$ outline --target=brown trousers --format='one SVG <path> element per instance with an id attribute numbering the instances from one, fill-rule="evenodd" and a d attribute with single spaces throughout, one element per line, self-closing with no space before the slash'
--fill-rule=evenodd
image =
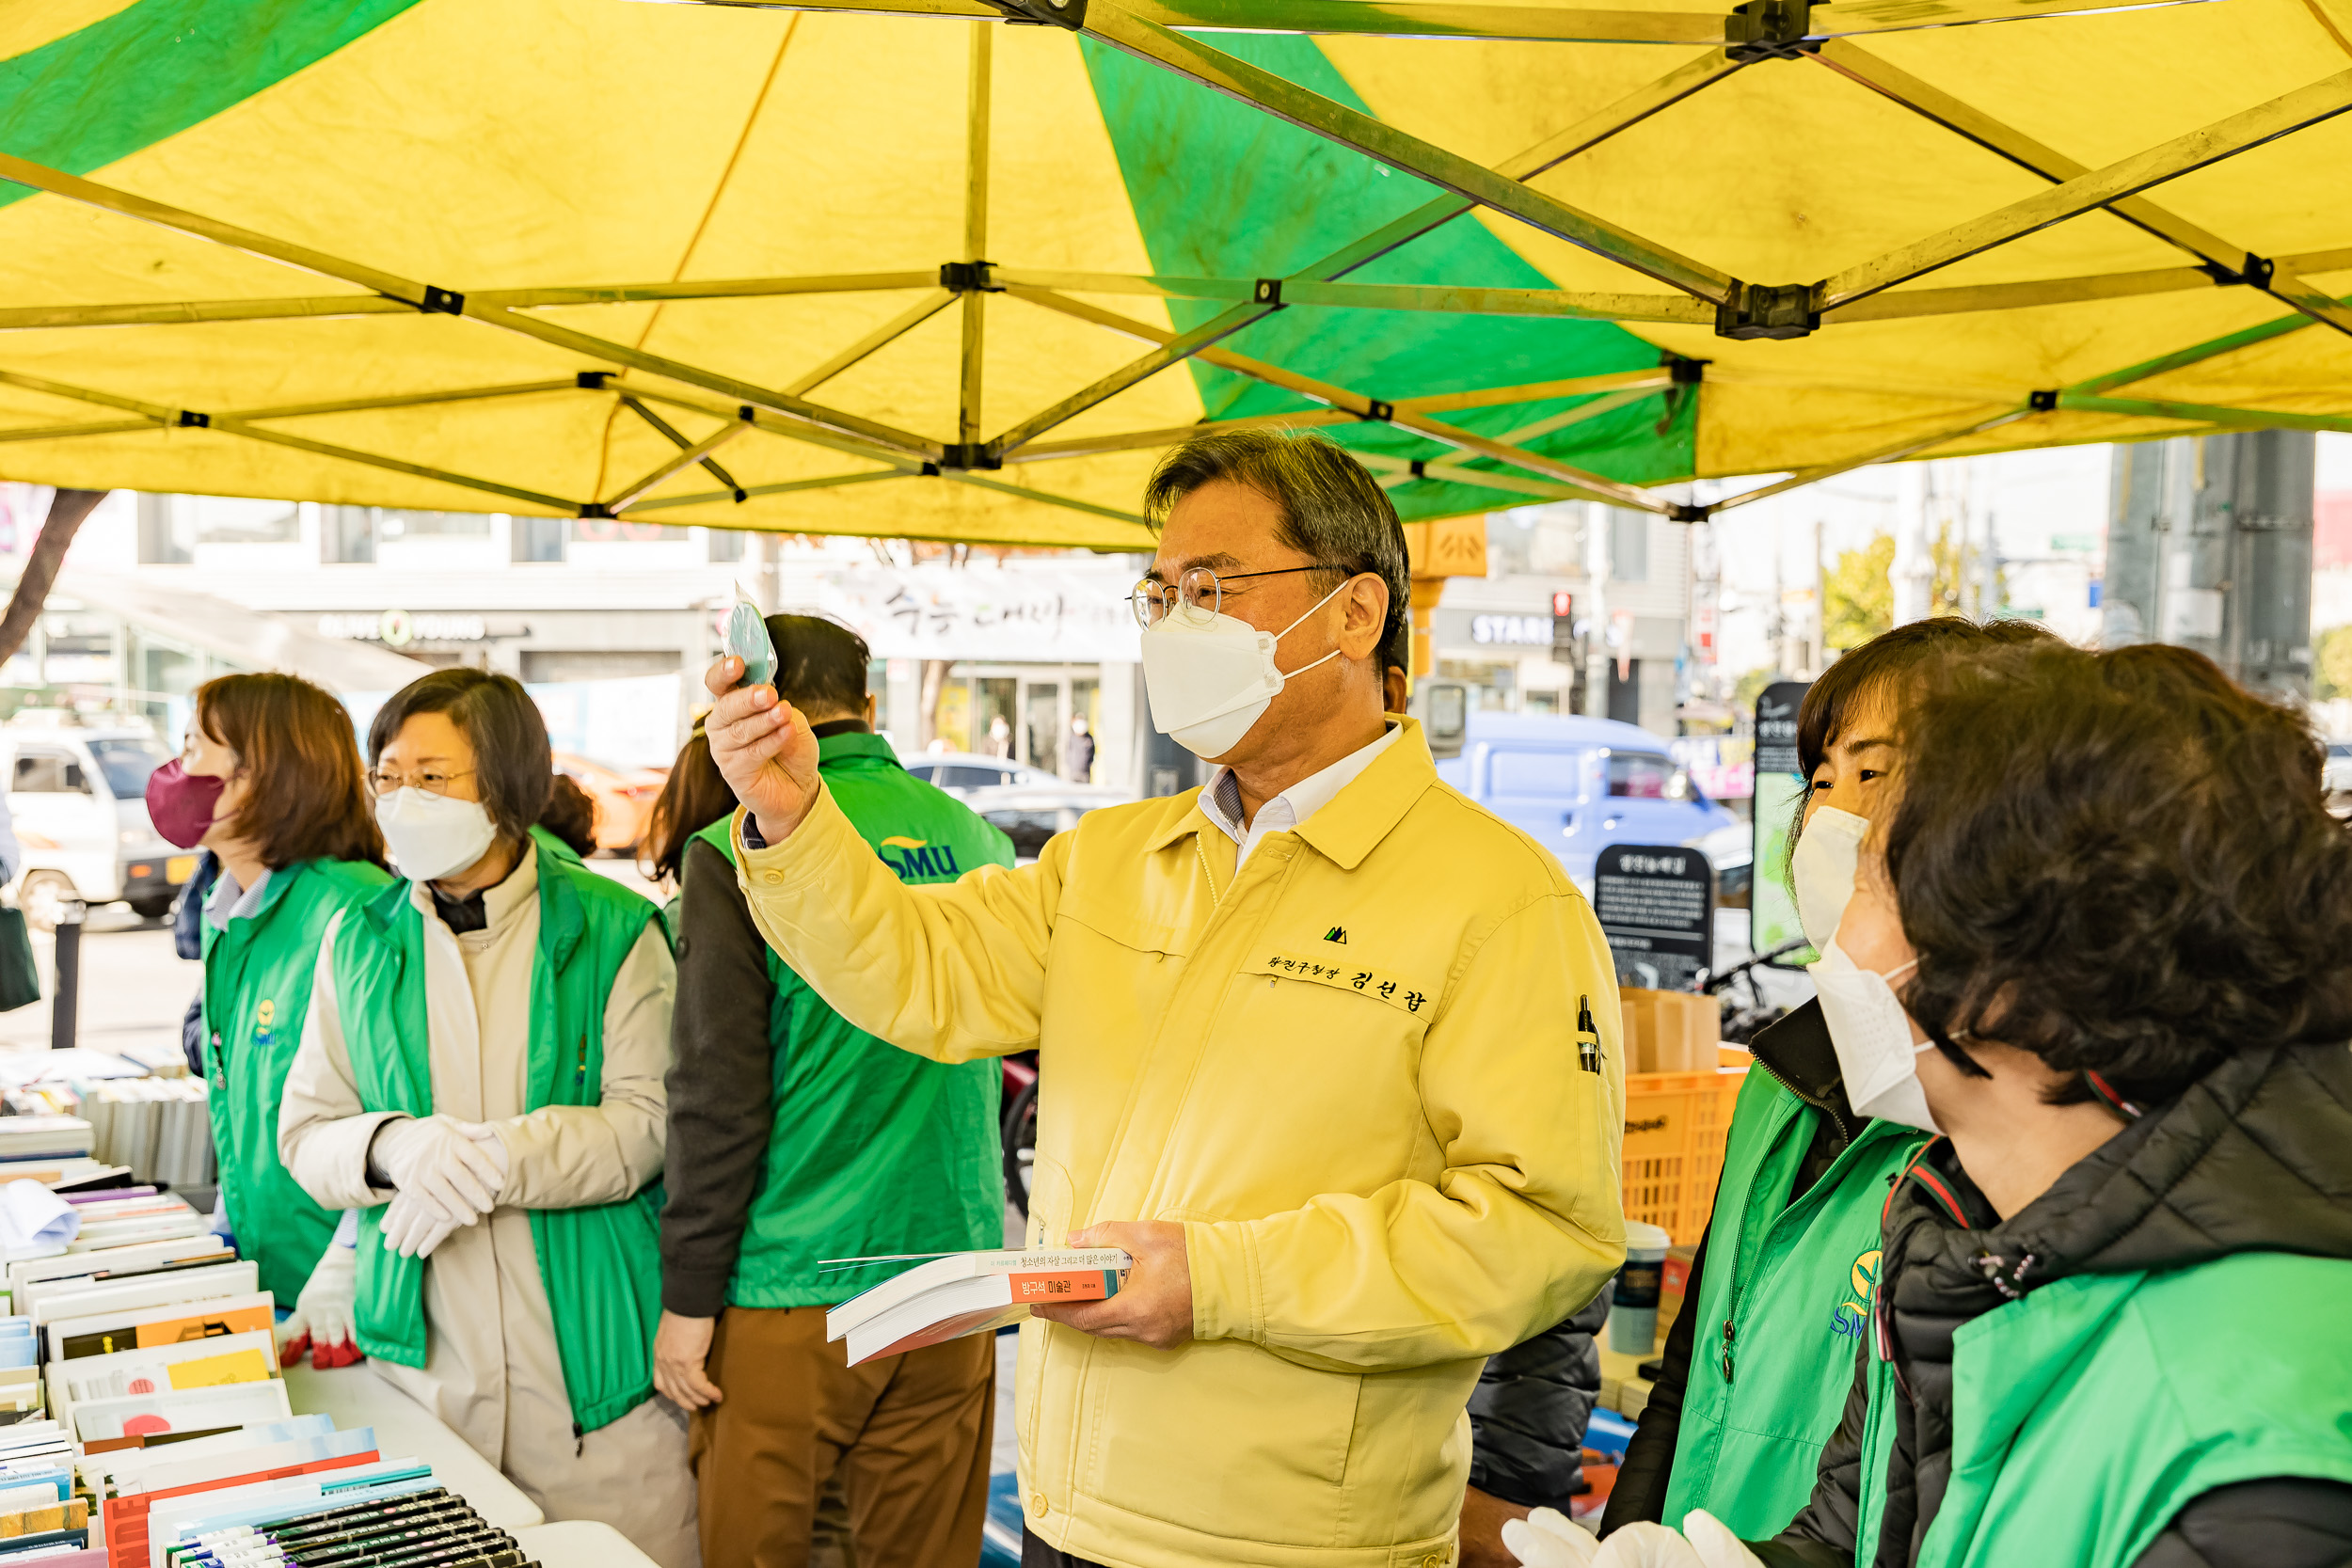
<path id="1" fill-rule="evenodd" d="M 993 1336 L 974 1336 L 849 1368 L 845 1343 L 826 1341 L 823 1308 L 751 1309 L 728 1307 L 720 1317 L 707 1368 L 724 1398 L 692 1418 L 690 1453 L 698 1487 L 704 1568 L 807 1568 L 819 1498 L 836 1477 L 846 1497 L 857 1568 L 933 1568 L 977 1561 L 984 1522 L 994 1404 L 995 1362 Z"/>

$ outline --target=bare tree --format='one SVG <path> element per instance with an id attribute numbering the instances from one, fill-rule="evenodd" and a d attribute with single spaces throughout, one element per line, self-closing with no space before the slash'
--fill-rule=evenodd
<path id="1" fill-rule="evenodd" d="M 41 610 L 67 551 L 82 523 L 109 491 L 60 488 L 55 491 L 47 515 L 4 614 L 0 614 L 0 662 L 11 657 L 22 648 Z"/>

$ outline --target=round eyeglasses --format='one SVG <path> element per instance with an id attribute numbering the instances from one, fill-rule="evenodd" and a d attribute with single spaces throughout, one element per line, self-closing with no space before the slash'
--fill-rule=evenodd
<path id="1" fill-rule="evenodd" d="M 1138 581 L 1127 599 L 1139 626 L 1147 629 L 1164 620 L 1172 610 L 1181 611 L 1187 620 L 1202 623 L 1220 610 L 1224 584 L 1246 579 L 1316 571 L 1349 572 L 1349 568 L 1332 563 L 1316 563 L 1301 567 L 1219 575 L 1206 567 L 1194 567 L 1184 572 L 1173 585 L 1150 576 Z"/>

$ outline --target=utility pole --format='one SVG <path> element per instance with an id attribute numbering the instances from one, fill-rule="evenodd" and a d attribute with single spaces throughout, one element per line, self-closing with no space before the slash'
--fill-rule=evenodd
<path id="1" fill-rule="evenodd" d="M 1901 485 L 1893 561 L 1890 569 L 1893 625 L 1899 626 L 1926 618 L 1931 613 L 1934 566 L 1928 541 L 1931 470 L 1928 464 L 1915 462 L 1899 465 Z"/>
<path id="2" fill-rule="evenodd" d="M 2270 430 L 2115 448 L 2101 639 L 2108 645 L 2154 641 L 2189 647 L 2212 657 L 2230 676 L 2251 688 L 2308 696 L 2311 683 L 2311 596 L 2315 437 L 2311 432 Z"/>

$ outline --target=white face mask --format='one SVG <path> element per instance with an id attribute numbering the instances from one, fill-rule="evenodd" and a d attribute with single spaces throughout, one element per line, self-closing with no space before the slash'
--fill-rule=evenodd
<path id="1" fill-rule="evenodd" d="M 1820 961 L 1809 966 L 1850 1102 L 1858 1113 L 1940 1133 L 1916 1074 L 1917 1054 L 1931 1046 L 1913 1041 L 1910 1019 L 1889 983 L 1916 965 L 1915 959 L 1887 975 L 1861 969 L 1837 946 L 1834 936 L 1821 942 Z"/>
<path id="2" fill-rule="evenodd" d="M 1274 655 L 1279 640 L 1349 585 L 1343 582 L 1279 633 L 1267 633 L 1228 614 L 1178 608 L 1141 634 L 1141 658 L 1154 727 L 1200 758 L 1224 755 L 1242 740 L 1290 679 L 1339 656 L 1339 648 L 1287 674 L 1277 668 Z"/>
<path id="3" fill-rule="evenodd" d="M 416 881 L 432 881 L 471 865 L 486 853 L 497 837 L 494 824 L 481 802 L 432 795 L 408 785 L 377 799 L 376 818 L 402 876 Z"/>
<path id="4" fill-rule="evenodd" d="M 1856 886 L 1860 847 L 1870 825 L 1866 818 L 1832 806 L 1818 809 L 1804 825 L 1789 862 L 1792 890 L 1803 929 L 1817 951 L 1825 952 Z"/>

